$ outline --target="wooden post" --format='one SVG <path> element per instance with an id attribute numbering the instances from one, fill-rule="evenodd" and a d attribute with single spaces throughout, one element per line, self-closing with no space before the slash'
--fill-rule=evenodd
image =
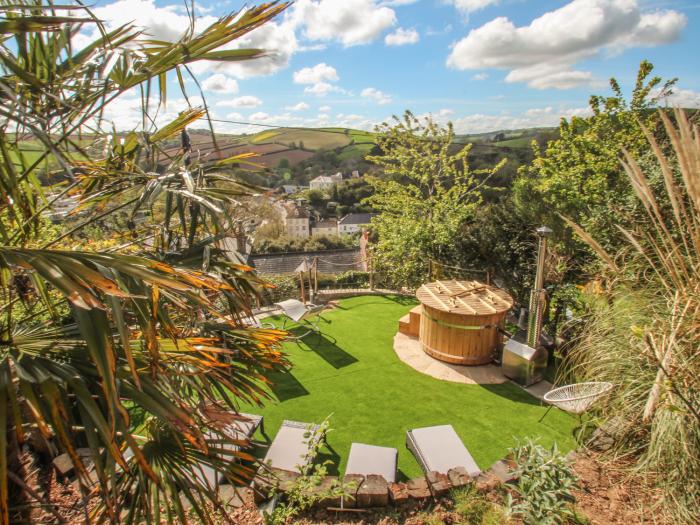
<path id="1" fill-rule="evenodd" d="M 301 289 L 300 287 L 301 293 L 301 299 L 302 303 L 306 303 L 305 294 L 305 287 L 303 275 L 303 272 L 299 272 L 300 283 Z"/>
<path id="2" fill-rule="evenodd" d="M 314 259 L 313 267 L 314 271 L 314 290 L 315 294 L 318 294 L 318 257 L 317 255 Z"/>

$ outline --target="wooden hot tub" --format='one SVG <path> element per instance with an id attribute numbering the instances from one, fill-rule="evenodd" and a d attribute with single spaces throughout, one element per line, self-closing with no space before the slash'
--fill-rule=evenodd
<path id="1" fill-rule="evenodd" d="M 507 312 L 512 308 L 513 300 L 505 291 L 476 281 L 466 281 L 446 280 L 424 284 L 418 290 L 416 295 L 422 304 L 419 339 L 425 352 L 438 359 L 451 363 L 465 365 L 482 365 L 491 362 L 500 337 L 497 327 L 502 326 Z"/>

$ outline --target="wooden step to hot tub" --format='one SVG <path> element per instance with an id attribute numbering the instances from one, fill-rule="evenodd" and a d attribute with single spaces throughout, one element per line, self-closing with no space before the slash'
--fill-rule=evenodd
<path id="1" fill-rule="evenodd" d="M 399 332 L 412 337 L 418 337 L 420 325 L 421 305 L 417 305 L 407 314 L 399 320 Z"/>

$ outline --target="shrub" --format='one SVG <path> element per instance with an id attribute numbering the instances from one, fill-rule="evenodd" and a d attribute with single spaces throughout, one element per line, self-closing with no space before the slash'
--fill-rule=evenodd
<path id="1" fill-rule="evenodd" d="M 500 506 L 488 500 L 485 495 L 479 493 L 474 485 L 469 485 L 458 489 L 453 489 L 450 494 L 454 504 L 454 511 L 461 516 L 459 523 L 466 525 L 500 525 L 508 523 L 509 519 L 507 510 Z"/>
<path id="2" fill-rule="evenodd" d="M 527 525 L 541 525 L 573 523 L 580 523 L 581 519 L 572 504 L 576 501 L 571 491 L 577 488 L 577 479 L 567 460 L 558 450 L 555 443 L 550 449 L 546 449 L 532 440 L 528 440 L 523 444 L 511 449 L 510 452 L 516 464 L 513 474 L 517 481 L 512 490 L 516 496 L 515 500 L 510 499 L 509 506 L 512 513 L 521 518 Z"/>
<path id="3" fill-rule="evenodd" d="M 643 475 L 651 475 L 665 491 L 664 511 L 672 511 L 674 522 L 700 523 L 700 355 L 697 350 L 700 337 L 700 273 L 700 189 L 699 185 L 700 129 L 680 110 L 671 117 L 661 110 L 659 114 L 666 129 L 666 137 L 659 142 L 649 133 L 649 147 L 656 155 L 655 167 L 638 162 L 630 152 L 625 152 L 624 167 L 646 216 L 620 215 L 620 229 L 627 242 L 615 252 L 608 253 L 597 240 L 597 232 L 588 233 L 581 227 L 569 221 L 576 233 L 587 242 L 606 265 L 600 276 L 602 285 L 594 295 L 594 308 L 576 348 L 571 352 L 570 362 L 578 380 L 610 381 L 616 385 L 607 401 L 599 406 L 599 414 L 616 439 L 615 453 L 636 457 L 636 470 Z"/>

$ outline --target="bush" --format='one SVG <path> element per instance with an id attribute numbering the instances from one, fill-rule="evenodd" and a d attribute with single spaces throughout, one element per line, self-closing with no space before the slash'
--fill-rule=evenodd
<path id="1" fill-rule="evenodd" d="M 270 276 L 266 275 L 265 279 L 268 283 L 273 284 L 276 288 L 267 288 L 262 291 L 261 298 L 264 305 L 270 305 L 286 299 L 298 297 L 299 295 L 299 282 L 295 275 L 288 275 Z"/>
<path id="2" fill-rule="evenodd" d="M 336 284 L 340 287 L 348 287 L 350 286 L 360 288 L 369 287 L 369 272 L 353 270 L 350 270 L 336 276 Z"/>
<path id="3" fill-rule="evenodd" d="M 474 485 L 468 485 L 468 486 L 452 490 L 450 496 L 454 505 L 454 510 L 462 518 L 459 523 L 466 525 L 501 525 L 509 522 L 507 510 L 500 506 L 495 504 L 487 499 L 485 495 L 479 493 Z"/>
<path id="4" fill-rule="evenodd" d="M 513 473 L 518 482 L 512 489 L 516 496 L 515 501 L 509 501 L 510 511 L 529 525 L 556 525 L 570 523 L 581 523 L 581 519 L 574 507 L 575 499 L 571 491 L 577 488 L 577 479 L 567 460 L 558 450 L 555 444 L 548 450 L 529 439 L 525 444 L 509 449 L 516 466 Z"/>

